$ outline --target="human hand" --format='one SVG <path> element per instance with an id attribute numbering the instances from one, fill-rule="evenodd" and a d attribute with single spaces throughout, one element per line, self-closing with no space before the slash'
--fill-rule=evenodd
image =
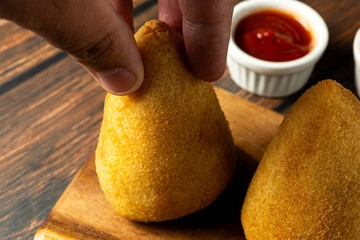
<path id="1" fill-rule="evenodd" d="M 235 0 L 158 0 L 159 14 L 159 18 L 183 34 L 187 57 L 190 66 L 197 76 L 206 81 L 213 81 L 217 80 L 221 77 L 225 70 L 228 45 L 230 34 L 230 30 L 233 8 Z"/>
<path id="2" fill-rule="evenodd" d="M 142 84 L 144 72 L 142 60 L 133 35 L 132 0 L 30 0 L 0 0 L 0 17 L 13 21 L 21 26 L 34 31 L 55 46 L 66 52 L 82 65 L 99 83 L 105 90 L 118 95 L 125 95 L 135 91 Z"/>
<path id="3" fill-rule="evenodd" d="M 80 63 L 99 83 L 105 90 L 117 95 L 125 95 L 136 91 L 142 84 L 144 73 L 142 60 L 133 36 L 132 0 L 94 0 L 90 1 L 82 0 L 1 0 L 0 5 L 0 17 L 13 21 L 18 24 L 35 32 L 55 46 L 66 52 Z M 225 61 L 232 9 L 232 1 L 199 1 L 181 0 L 180 6 L 176 0 L 159 1 L 159 14 L 160 18 L 179 30 L 183 27 L 184 38 L 188 58 L 190 65 L 196 74 L 205 80 L 212 81 L 221 77 L 225 67 Z M 203 6 L 209 6 L 207 12 L 203 13 Z M 184 24 L 179 21 L 184 18 Z M 221 5 L 217 2 L 226 2 Z"/>

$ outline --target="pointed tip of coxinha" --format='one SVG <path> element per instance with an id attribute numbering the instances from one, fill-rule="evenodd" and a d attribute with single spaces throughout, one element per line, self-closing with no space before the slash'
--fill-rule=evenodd
<path id="1" fill-rule="evenodd" d="M 197 78 L 188 68 L 184 51 L 184 45 L 181 35 L 161 21 L 149 21 L 135 35 L 144 66 L 144 81 L 139 90 L 129 96 L 116 96 L 108 94 L 105 103 L 103 120 L 96 152 L 96 169 L 101 187 L 107 198 L 120 215 L 126 218 L 143 222 L 158 222 L 178 218 L 202 209 L 207 206 L 218 197 L 230 181 L 235 171 L 234 145 L 228 124 L 221 109 L 212 85 Z"/>
<path id="2" fill-rule="evenodd" d="M 329 80 L 324 80 L 319 82 L 315 85 L 306 91 L 302 97 L 301 96 L 302 99 L 307 98 L 309 94 L 312 101 L 315 95 L 316 96 L 320 96 L 320 98 L 324 100 L 327 99 L 336 99 L 340 100 L 343 105 L 347 104 L 352 108 L 355 110 L 359 110 L 360 103 L 359 101 L 351 91 L 345 88 L 340 84 L 333 80 L 327 79 Z"/>
<path id="3" fill-rule="evenodd" d="M 301 96 L 286 116 L 278 131 L 266 151 L 249 186 L 242 210 L 241 219 L 247 240 L 259 239 L 360 239 L 360 102 L 351 92 L 332 80 L 325 80 L 312 87 Z"/>

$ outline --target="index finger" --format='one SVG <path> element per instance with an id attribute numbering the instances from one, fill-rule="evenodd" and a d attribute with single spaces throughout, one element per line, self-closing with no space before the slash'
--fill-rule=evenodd
<path id="1" fill-rule="evenodd" d="M 207 81 L 214 81 L 220 78 L 224 72 L 226 64 L 226 59 L 228 44 L 230 36 L 230 30 L 232 14 L 234 4 L 234 0 L 199 0 L 195 1 L 191 0 L 178 0 L 183 17 L 183 22 L 182 26 L 183 34 L 187 56 L 190 66 L 197 76 Z"/>

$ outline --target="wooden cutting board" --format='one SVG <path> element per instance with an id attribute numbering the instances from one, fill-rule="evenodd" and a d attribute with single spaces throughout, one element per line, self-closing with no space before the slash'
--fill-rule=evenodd
<path id="1" fill-rule="evenodd" d="M 188 216 L 176 220 L 159 223 L 140 223 L 124 219 L 118 215 L 109 203 L 100 188 L 95 170 L 94 152 L 73 179 L 71 183 L 56 204 L 35 235 L 35 240 L 46 239 L 77 239 L 81 240 L 96 239 L 109 239 L 113 240 L 126 239 L 152 239 L 182 239 L 245 239 L 240 221 L 240 211 L 247 187 L 259 161 L 264 152 L 266 147 L 273 137 L 283 118 L 282 115 L 249 102 L 220 89 L 215 89 L 222 107 L 230 126 L 237 148 L 237 156 L 238 160 L 237 173 L 233 181 L 221 196 L 212 204 L 203 210 Z"/>

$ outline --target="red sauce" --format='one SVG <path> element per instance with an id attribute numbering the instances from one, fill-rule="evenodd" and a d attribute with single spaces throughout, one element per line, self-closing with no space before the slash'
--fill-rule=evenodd
<path id="1" fill-rule="evenodd" d="M 239 22 L 235 32 L 235 42 L 241 49 L 250 55 L 263 60 L 278 62 L 284 61 L 288 61 L 300 58 L 310 52 L 311 48 L 311 35 L 307 28 L 303 25 L 291 15 L 275 10 L 267 10 L 253 14 L 243 19 Z"/>

